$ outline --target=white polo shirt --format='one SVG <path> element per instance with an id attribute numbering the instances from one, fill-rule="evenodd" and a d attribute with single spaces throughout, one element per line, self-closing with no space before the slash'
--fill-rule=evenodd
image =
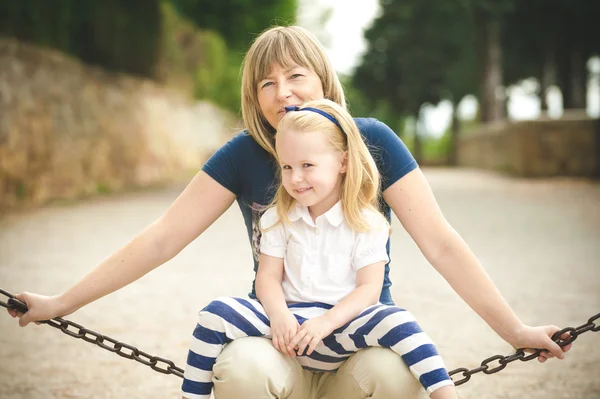
<path id="1" fill-rule="evenodd" d="M 291 224 L 278 223 L 276 227 L 266 232 L 263 230 L 275 225 L 279 219 L 275 208 L 268 209 L 261 218 L 261 227 L 263 231 L 260 243 L 260 252 L 267 255 L 284 259 L 284 275 L 282 283 L 283 292 L 287 302 L 321 302 L 334 305 L 356 288 L 356 272 L 363 267 L 382 261 L 389 262 L 386 247 L 389 231 L 384 217 L 366 209 L 363 213 L 365 218 L 374 228 L 367 232 L 354 232 L 345 220 L 340 201 L 330 210 L 313 221 L 307 208 L 297 203 L 288 214 Z"/>

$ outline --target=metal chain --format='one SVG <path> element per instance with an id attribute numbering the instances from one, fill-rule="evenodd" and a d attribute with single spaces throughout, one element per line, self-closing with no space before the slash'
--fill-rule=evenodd
<path id="1" fill-rule="evenodd" d="M 84 340 L 84 341 L 95 344 L 101 348 L 105 349 L 127 359 L 131 359 L 150 367 L 156 371 L 165 374 L 172 374 L 182 378 L 184 370 L 178 367 L 170 360 L 149 354 L 140 350 L 133 346 L 118 341 L 112 338 L 93 331 L 71 321 L 57 317 L 50 320 L 40 321 L 38 323 L 47 324 L 60 330 L 64 333 L 72 337 Z M 0 293 L 8 298 L 7 302 L 0 301 L 0 306 L 11 309 L 14 309 L 22 313 L 26 313 L 28 309 L 26 304 L 16 299 L 14 295 L 0 289 Z"/>
<path id="2" fill-rule="evenodd" d="M 455 387 L 463 384 L 470 380 L 471 376 L 482 371 L 485 374 L 493 374 L 502 370 L 510 363 L 519 360 L 523 362 L 535 359 L 546 350 L 540 349 L 535 349 L 532 353 L 527 354 L 525 349 L 518 349 L 514 354 L 505 356 L 499 355 L 492 356 L 482 361 L 479 367 L 470 370 L 466 368 L 458 368 L 449 372 L 451 377 L 455 374 L 462 373 L 462 378 L 456 381 L 453 380 Z M 578 336 L 588 331 L 598 332 L 600 329 L 600 324 L 596 325 L 594 322 L 600 318 L 600 312 L 590 318 L 588 322 L 576 328 L 568 327 L 561 330 L 552 335 L 552 340 L 562 347 L 571 343 L 576 340 Z M 565 333 L 569 333 L 570 337 L 564 340 L 559 337 Z M 495 365 L 491 364 L 496 361 Z"/>
<path id="3" fill-rule="evenodd" d="M 134 347 L 88 329 L 76 323 L 58 317 L 50 320 L 40 321 L 40 323 L 47 324 L 60 330 L 69 336 L 82 339 L 125 358 L 131 359 L 148 366 L 158 372 L 165 374 L 173 374 L 183 379 L 183 369 L 178 367 L 170 360 L 150 355 Z M 455 374 L 462 373 L 462 378 L 457 381 L 453 381 L 456 387 L 469 381 L 472 375 L 481 372 L 485 374 L 494 374 L 504 369 L 508 364 L 517 360 L 525 362 L 536 358 L 546 350 L 536 349 L 530 354 L 526 354 L 526 349 L 519 349 L 514 354 L 505 356 L 499 355 L 492 356 L 482 361 L 479 367 L 470 370 L 464 367 L 455 369 L 449 372 L 450 378 Z M 600 312 L 589 319 L 588 322 L 576 328 L 568 327 L 556 332 L 551 339 L 561 347 L 571 343 L 580 335 L 588 331 L 599 332 L 600 324 L 596 326 L 595 321 L 600 319 Z M 18 300 L 12 294 L 0 289 L 0 294 L 4 295 L 9 298 L 7 302 L 0 301 L 0 306 L 16 310 L 22 313 L 26 313 L 28 309 L 25 303 Z M 569 333 L 570 337 L 566 339 L 559 338 L 565 333 Z M 490 366 L 494 361 L 498 361 L 496 366 Z M 166 367 L 158 366 L 163 363 Z"/>

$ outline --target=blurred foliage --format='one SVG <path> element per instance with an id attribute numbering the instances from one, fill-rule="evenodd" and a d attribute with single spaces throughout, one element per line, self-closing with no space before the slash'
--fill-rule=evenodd
<path id="1" fill-rule="evenodd" d="M 158 57 L 161 26 L 160 0 L 107 0 L 100 2 L 92 0 L 56 0 L 52 1 L 38 0 L 9 0 L 0 2 L 0 34 L 41 45 L 56 48 L 72 55 L 87 63 L 101 66 L 110 70 L 122 71 L 143 76 L 153 76 L 155 65 Z"/>
<path id="2" fill-rule="evenodd" d="M 245 51 L 254 37 L 273 24 L 292 24 L 295 20 L 297 5 L 297 0 L 173 0 L 169 0 L 180 13 L 196 23 L 200 27 L 213 30 L 221 34 L 230 48 L 237 50 Z"/>
<path id="3" fill-rule="evenodd" d="M 509 85 L 532 76 L 543 82 L 542 88 L 555 83 L 561 88 L 566 107 L 583 105 L 571 100 L 578 93 L 584 93 L 587 80 L 585 64 L 592 55 L 600 53 L 600 43 L 597 39 L 597 21 L 600 14 L 600 2 L 596 0 L 463 0 L 452 2 L 440 2 L 433 0 L 381 0 L 382 12 L 365 33 L 368 48 L 351 78 L 348 98 L 351 106 L 364 114 L 383 115 L 382 119 L 392 127 L 401 125 L 408 116 L 417 117 L 423 103 L 437 104 L 446 98 L 456 106 L 466 94 L 476 94 L 480 103 L 479 117 L 483 120 L 489 120 L 489 107 L 503 106 L 501 98 L 495 98 L 495 87 L 489 84 Z M 428 143 L 423 142 L 423 147 L 416 149 L 426 157 Z M 459 124 L 455 124 L 453 134 L 457 137 Z M 404 137 L 404 141 L 411 142 L 412 138 Z M 420 147 L 417 139 L 415 146 Z"/>
<path id="4" fill-rule="evenodd" d="M 0 2 L 0 34 L 36 44 L 51 47 L 67 53 L 86 63 L 99 66 L 109 70 L 133 74 L 154 79 L 201 99 L 207 99 L 237 113 L 240 105 L 240 69 L 244 52 L 256 35 L 276 22 L 294 23 L 297 0 L 230 0 L 218 1 L 196 0 L 107 0 L 100 2 L 92 0 L 9 0 Z"/>
<path id="5" fill-rule="evenodd" d="M 576 108 L 585 107 L 585 87 L 587 83 L 586 63 L 589 58 L 600 53 L 600 40 L 598 40 L 598 20 L 600 16 L 600 2 L 596 0 L 529 0 L 515 3 L 513 10 L 507 14 L 503 22 L 503 47 L 505 55 L 503 65 L 506 84 L 513 84 L 530 77 L 535 77 L 541 84 L 538 94 L 542 96 L 543 90 L 552 84 L 558 85 L 563 93 L 564 108 Z M 574 92 L 580 92 L 578 99 Z"/>
<path id="6" fill-rule="evenodd" d="M 241 61 L 241 56 L 236 52 L 229 49 L 221 35 L 211 30 L 200 29 L 191 21 L 180 15 L 168 1 L 164 1 L 162 5 L 163 21 L 163 28 L 160 60 L 157 72 L 157 77 L 160 81 L 184 91 L 198 99 L 207 99 L 234 112 L 238 112 L 240 104 L 240 83 L 238 78 Z"/>

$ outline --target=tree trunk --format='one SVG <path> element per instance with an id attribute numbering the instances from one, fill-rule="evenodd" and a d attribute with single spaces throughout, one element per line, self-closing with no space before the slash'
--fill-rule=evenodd
<path id="1" fill-rule="evenodd" d="M 578 47 L 576 43 L 565 43 L 560 59 L 559 70 L 559 78 L 560 86 L 563 98 L 563 109 L 586 109 L 587 83 L 587 78 L 586 67 L 583 58 L 583 53 Z"/>
<path id="2" fill-rule="evenodd" d="M 541 102 L 541 108 L 542 114 L 546 115 L 548 110 L 547 95 L 547 91 L 550 86 L 556 83 L 556 59 L 555 38 L 550 35 L 546 38 L 546 43 L 540 72 L 541 76 L 539 80 L 540 84 L 539 95 Z"/>
<path id="3" fill-rule="evenodd" d="M 587 74 L 582 52 L 579 48 L 575 48 L 571 55 L 570 64 L 571 62 L 571 73 L 569 78 L 571 79 L 571 88 L 572 92 L 571 96 L 572 100 L 572 108 L 579 109 L 586 109 Z"/>
<path id="4" fill-rule="evenodd" d="M 415 159 L 419 165 L 421 163 L 423 159 L 422 150 L 421 133 L 420 122 L 418 116 L 415 123 L 414 134 L 414 138 L 413 155 Z"/>
<path id="5" fill-rule="evenodd" d="M 490 122 L 500 120 L 504 118 L 504 97 L 498 95 L 498 90 L 502 87 L 503 81 L 501 41 L 500 38 L 500 22 L 492 17 L 484 13 L 480 13 L 480 19 L 479 32 L 480 36 L 479 53 L 481 69 L 480 78 L 480 117 L 482 122 Z"/>
<path id="6" fill-rule="evenodd" d="M 460 121 L 458 118 L 458 104 L 453 104 L 452 118 L 451 125 L 451 129 L 450 146 L 448 156 L 448 164 L 455 167 L 458 163 L 458 139 L 460 132 Z"/>

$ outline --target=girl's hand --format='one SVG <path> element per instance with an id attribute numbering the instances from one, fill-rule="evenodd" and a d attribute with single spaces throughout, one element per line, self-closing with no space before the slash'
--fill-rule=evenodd
<path id="1" fill-rule="evenodd" d="M 63 306 L 59 296 L 55 296 L 51 297 L 25 292 L 20 294 L 15 295 L 15 297 L 26 304 L 28 308 L 28 312 L 24 314 L 12 309 L 7 309 L 9 314 L 14 318 L 19 317 L 19 326 L 24 327 L 31 322 L 37 322 L 41 320 L 48 320 L 56 317 L 63 316 L 67 314 L 63 309 Z"/>
<path id="2" fill-rule="evenodd" d="M 536 327 L 524 326 L 515 336 L 513 342 L 508 342 L 516 348 L 531 349 L 547 349 L 538 356 L 538 361 L 542 363 L 551 358 L 556 357 L 560 359 L 564 359 L 564 354 L 571 349 L 571 343 L 562 347 L 555 343 L 551 338 L 560 328 L 553 325 L 541 326 Z M 559 338 L 563 339 L 567 339 L 571 336 L 569 333 L 565 333 Z"/>
<path id="3" fill-rule="evenodd" d="M 272 334 L 272 341 L 275 348 L 283 354 L 293 357 L 295 356 L 295 352 L 288 349 L 288 345 L 297 332 L 300 326 L 294 315 L 287 309 L 285 311 L 275 314 L 270 317 L 271 321 L 270 322 Z"/>
<path id="4" fill-rule="evenodd" d="M 297 355 L 302 356 L 304 351 L 308 347 L 305 354 L 308 356 L 313 352 L 322 339 L 330 335 L 335 328 L 334 324 L 324 315 L 306 321 L 304 322 L 295 336 L 288 345 L 288 350 L 292 351 L 297 347 Z"/>

